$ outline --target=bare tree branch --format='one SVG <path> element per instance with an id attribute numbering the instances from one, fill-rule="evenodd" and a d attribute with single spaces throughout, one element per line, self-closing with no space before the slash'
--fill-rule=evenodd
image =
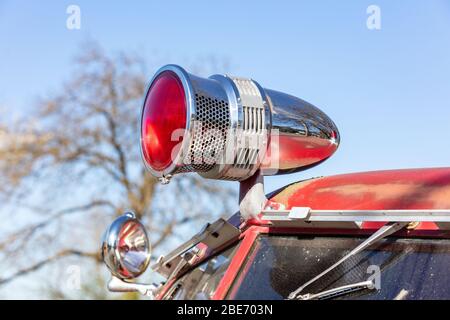
<path id="1" fill-rule="evenodd" d="M 8 237 L 6 241 L 0 242 L 0 251 L 4 250 L 6 246 L 20 237 L 26 241 L 35 233 L 46 226 L 65 215 L 72 214 L 78 212 L 84 212 L 96 207 L 109 207 L 115 210 L 115 206 L 109 201 L 105 200 L 98 200 L 82 205 L 61 210 L 53 214 L 48 218 L 38 223 L 21 229 L 16 232 Z"/>
<path id="2" fill-rule="evenodd" d="M 56 250 L 64 247 L 68 240 L 61 235 L 58 228 L 65 227 L 69 214 L 82 213 L 94 217 L 97 208 L 106 208 L 108 213 L 117 215 L 126 210 L 131 210 L 148 225 L 153 241 L 153 248 L 160 248 L 184 226 L 229 211 L 228 202 L 236 196 L 233 190 L 209 180 L 204 180 L 194 175 L 182 175 L 173 180 L 171 186 L 162 188 L 154 177 L 146 172 L 141 162 L 139 139 L 139 116 L 142 99 L 149 75 L 141 58 L 123 53 L 118 56 L 107 55 L 99 46 L 85 46 L 77 61 L 70 81 L 64 84 L 58 93 L 43 99 L 22 119 L 13 123 L 9 123 L 0 118 L 0 195 L 4 203 L 15 204 L 36 214 L 36 210 L 45 215 L 40 222 L 26 223 L 27 219 L 20 219 L 20 228 L 2 234 L 0 245 L 0 254 L 7 259 L 16 259 L 18 254 L 24 257 L 46 253 L 41 248 L 47 244 Z M 82 257 L 91 256 L 75 250 L 62 250 L 57 254 L 46 258 L 30 267 L 22 268 L 14 260 L 12 264 L 19 270 L 7 279 L 0 280 L 1 285 L 23 275 L 39 270 L 43 265 L 59 261 L 62 256 L 73 255 Z M 73 207 L 60 209 L 68 199 Z M 69 240 L 76 244 L 80 241 L 74 236 Z M 75 229 L 76 224 L 68 227 Z"/>
<path id="3" fill-rule="evenodd" d="M 58 253 L 40 261 L 28 267 L 19 270 L 9 276 L 4 278 L 0 278 L 0 285 L 6 284 L 18 277 L 24 276 L 30 273 L 37 271 L 43 267 L 60 259 L 64 257 L 71 256 L 76 256 L 93 259 L 97 261 L 101 261 L 101 256 L 97 253 L 85 252 L 77 250 L 71 249 L 66 249 L 59 252 Z"/>

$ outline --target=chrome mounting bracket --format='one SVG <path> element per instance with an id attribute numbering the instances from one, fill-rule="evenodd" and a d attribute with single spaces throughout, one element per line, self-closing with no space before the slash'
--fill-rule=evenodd
<path id="1" fill-rule="evenodd" d="M 240 182 L 239 193 L 239 206 L 241 217 L 244 220 L 252 219 L 253 218 L 258 219 L 258 215 L 264 210 L 268 200 L 265 195 L 264 186 L 264 177 L 258 169 L 254 175 L 249 178 L 245 180 Z"/>
<path id="2" fill-rule="evenodd" d="M 107 285 L 108 290 L 112 292 L 138 292 L 143 295 L 149 297 L 150 299 L 154 299 L 157 291 L 160 288 L 155 285 L 130 282 L 120 279 L 114 276 L 112 276 Z"/>

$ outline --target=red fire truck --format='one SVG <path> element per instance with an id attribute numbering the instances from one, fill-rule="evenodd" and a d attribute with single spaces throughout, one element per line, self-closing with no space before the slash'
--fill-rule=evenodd
<path id="1" fill-rule="evenodd" d="M 129 212 L 114 221 L 105 233 L 102 248 L 103 259 L 113 275 L 107 287 L 113 292 L 137 291 L 154 299 L 284 299 L 305 300 L 328 299 L 450 299 L 450 275 L 447 271 L 450 263 L 450 168 L 414 169 L 357 173 L 308 179 L 288 185 L 268 195 L 264 191 L 264 177 L 301 171 L 321 163 L 336 151 L 340 142 L 339 131 L 331 119 L 315 106 L 291 95 L 264 88 L 251 79 L 219 75 L 203 78 L 188 73 L 178 65 L 168 65 L 161 68 L 150 82 L 143 104 L 141 120 L 141 142 L 143 162 L 150 172 L 165 185 L 179 173 L 199 173 L 203 178 L 236 181 L 240 183 L 239 212 L 226 219 L 220 219 L 207 225 L 189 240 L 154 262 L 151 268 L 167 279 L 159 285 L 138 284 L 133 280 L 144 272 L 150 263 L 150 245 L 144 226 Z"/>

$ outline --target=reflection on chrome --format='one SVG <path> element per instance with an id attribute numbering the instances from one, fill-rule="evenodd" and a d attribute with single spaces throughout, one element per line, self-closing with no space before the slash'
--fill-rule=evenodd
<path id="1" fill-rule="evenodd" d="M 340 136 L 337 127 L 327 115 L 311 104 L 288 94 L 264 88 L 253 79 L 220 75 L 214 75 L 208 78 L 204 78 L 193 75 L 176 65 L 167 65 L 158 70 L 149 85 L 142 109 L 141 124 L 141 147 L 143 151 L 143 160 L 148 170 L 163 183 L 168 183 L 173 175 L 180 173 L 195 172 L 205 178 L 227 180 L 243 181 L 252 176 L 260 169 L 263 175 L 273 175 L 290 173 L 306 169 L 327 159 L 337 150 L 340 140 Z M 152 83 L 158 79 L 160 75 L 167 72 L 177 77 L 184 93 L 184 97 L 181 101 L 185 115 L 180 134 L 171 135 L 174 140 L 165 143 L 172 150 L 170 162 L 161 169 L 149 161 L 157 137 L 167 132 L 157 132 L 147 129 L 151 120 L 148 115 L 153 114 L 165 106 L 157 103 L 147 103 L 147 99 L 156 87 L 152 87 Z M 172 112 L 175 114 L 181 110 L 179 104 L 174 104 Z M 245 146 L 246 141 L 254 142 Z M 173 141 L 179 142 L 175 147 Z"/>
<path id="2" fill-rule="evenodd" d="M 129 279 L 137 277 L 145 271 L 150 261 L 150 243 L 144 227 L 135 217 L 133 213 L 126 213 L 114 221 L 110 226 L 105 233 L 102 248 L 102 255 L 105 263 L 113 275 L 122 279 Z"/>

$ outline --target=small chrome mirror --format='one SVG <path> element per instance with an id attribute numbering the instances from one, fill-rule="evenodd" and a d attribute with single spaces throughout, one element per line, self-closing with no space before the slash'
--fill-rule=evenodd
<path id="1" fill-rule="evenodd" d="M 130 279 L 135 278 L 142 274 L 147 268 L 149 264 L 151 251 L 150 242 L 144 227 L 141 222 L 137 219 L 133 213 L 128 212 L 113 221 L 113 222 L 106 231 L 103 237 L 102 250 L 102 256 L 104 262 L 114 276 L 121 279 Z"/>

